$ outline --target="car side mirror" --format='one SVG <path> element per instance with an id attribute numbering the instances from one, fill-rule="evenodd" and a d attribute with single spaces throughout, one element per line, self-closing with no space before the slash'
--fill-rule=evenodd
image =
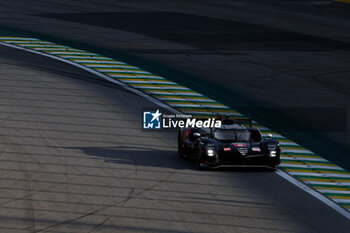
<path id="1" fill-rule="evenodd" d="M 194 134 L 193 132 L 193 137 L 197 138 L 201 136 L 201 134 L 197 132 L 195 132 Z"/>

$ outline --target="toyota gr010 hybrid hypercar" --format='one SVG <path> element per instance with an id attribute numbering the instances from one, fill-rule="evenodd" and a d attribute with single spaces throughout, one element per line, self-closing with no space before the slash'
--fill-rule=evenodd
<path id="1" fill-rule="evenodd" d="M 251 127 L 251 119 L 244 119 L 250 121 L 250 128 L 238 123 L 243 119 L 238 120 L 230 119 L 226 119 L 222 121 L 222 126 L 219 128 L 203 129 L 205 128 L 183 128 L 179 130 L 178 137 L 178 151 L 179 157 L 192 157 L 194 160 L 198 168 L 209 168 L 243 166 L 256 167 L 254 166 L 275 168 L 280 162 L 280 149 L 279 142 L 270 135 L 267 138 L 263 139 L 261 133 L 258 129 Z"/>

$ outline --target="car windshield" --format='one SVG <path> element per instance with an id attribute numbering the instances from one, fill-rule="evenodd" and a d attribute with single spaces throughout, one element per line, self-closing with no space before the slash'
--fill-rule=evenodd
<path id="1" fill-rule="evenodd" d="M 229 141 L 246 142 L 250 140 L 250 134 L 248 130 L 244 129 L 232 129 L 226 130 L 228 129 L 222 130 L 224 129 L 219 129 L 214 132 L 214 135 L 215 139 L 220 140 Z"/>

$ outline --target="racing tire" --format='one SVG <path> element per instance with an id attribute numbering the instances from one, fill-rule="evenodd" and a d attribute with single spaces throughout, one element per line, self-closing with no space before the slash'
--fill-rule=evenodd
<path id="1" fill-rule="evenodd" d="M 184 155 L 183 148 L 179 142 L 178 145 L 178 157 L 182 159 L 184 158 Z"/>
<path id="2" fill-rule="evenodd" d="M 203 170 L 203 167 L 199 166 L 201 165 L 200 156 L 200 149 L 197 149 L 194 156 L 195 164 L 196 168 L 200 170 Z"/>
<path id="3" fill-rule="evenodd" d="M 269 164 L 269 168 L 271 171 L 275 171 L 277 169 L 277 165 L 275 163 L 271 163 Z"/>
<path id="4" fill-rule="evenodd" d="M 181 140 L 182 142 L 181 137 L 181 132 L 179 132 L 178 135 L 178 158 L 182 158 L 180 159 L 184 158 L 184 149 L 181 145 Z"/>

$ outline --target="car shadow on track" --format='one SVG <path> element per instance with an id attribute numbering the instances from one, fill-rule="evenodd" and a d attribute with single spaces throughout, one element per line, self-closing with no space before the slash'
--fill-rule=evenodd
<path id="1" fill-rule="evenodd" d="M 122 146 L 120 147 L 79 147 L 73 149 L 79 149 L 83 151 L 86 155 L 102 158 L 107 163 L 114 163 L 124 165 L 133 165 L 151 167 L 176 168 L 174 169 L 191 169 L 191 164 L 180 160 L 175 157 L 177 156 L 176 151 L 151 149 L 149 148 L 139 146 L 137 147 L 132 147 Z"/>
<path id="2" fill-rule="evenodd" d="M 114 163 L 124 165 L 130 165 L 150 167 L 157 167 L 179 169 L 193 170 L 197 170 L 194 163 L 193 159 L 189 158 L 185 158 L 181 159 L 177 157 L 177 152 L 168 150 L 160 150 L 152 149 L 144 147 L 131 147 L 123 146 L 121 147 L 79 147 L 73 149 L 79 149 L 83 151 L 87 155 L 96 157 L 103 158 L 105 163 Z M 210 171 L 225 172 L 272 172 L 275 170 L 270 168 L 264 167 L 223 167 L 225 168 L 205 169 Z"/>

